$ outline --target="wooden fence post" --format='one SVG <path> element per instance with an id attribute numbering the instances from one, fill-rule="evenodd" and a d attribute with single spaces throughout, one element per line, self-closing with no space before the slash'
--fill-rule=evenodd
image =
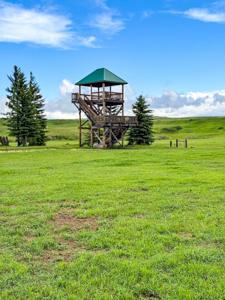
<path id="1" fill-rule="evenodd" d="M 179 141 L 180 140 L 176 139 L 176 148 L 180 147 L 179 146 Z"/>

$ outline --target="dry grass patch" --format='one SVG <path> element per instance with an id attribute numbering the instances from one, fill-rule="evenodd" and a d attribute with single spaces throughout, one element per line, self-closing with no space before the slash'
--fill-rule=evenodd
<path id="1" fill-rule="evenodd" d="M 89 217 L 81 218 L 74 216 L 74 209 L 70 208 L 65 208 L 56 213 L 50 223 L 53 227 L 55 239 L 59 245 L 58 249 L 48 249 L 43 252 L 42 258 L 44 262 L 62 261 L 71 261 L 75 253 L 88 250 L 85 247 L 76 241 L 71 239 L 65 239 L 59 236 L 57 232 L 62 229 L 67 228 L 72 231 L 88 230 L 95 231 L 98 229 L 97 217 Z"/>
<path id="2" fill-rule="evenodd" d="M 192 233 L 188 232 L 180 232 L 176 234 L 181 238 L 185 239 L 186 240 L 191 240 L 193 237 Z"/>
<path id="3" fill-rule="evenodd" d="M 143 214 L 134 214 L 133 217 L 139 219 L 144 219 L 146 216 Z"/>
<path id="4" fill-rule="evenodd" d="M 213 249 L 223 247 L 223 246 L 220 242 L 210 241 L 201 241 L 202 242 L 198 243 L 198 246 L 203 248 L 207 248 L 205 249 L 209 248 L 209 249 L 211 248 L 215 248 Z"/>
<path id="5" fill-rule="evenodd" d="M 58 241 L 59 245 L 59 249 L 49 249 L 44 251 L 42 257 L 43 261 L 49 263 L 47 262 L 60 261 L 67 261 L 67 262 L 72 260 L 74 254 L 78 252 L 80 252 L 86 250 L 85 247 L 84 247 L 76 242 L 77 241 L 71 240 L 59 239 Z"/>
<path id="6" fill-rule="evenodd" d="M 98 229 L 97 217 L 91 217 L 79 218 L 73 215 L 74 210 L 70 209 L 64 209 L 59 212 L 53 217 L 53 221 L 52 222 L 54 226 L 55 229 L 61 229 L 66 227 L 73 231 L 77 231 L 85 229 L 88 229 L 94 231 Z"/>
<path id="7" fill-rule="evenodd" d="M 27 242 L 31 242 L 37 237 L 31 234 L 27 234 L 24 238 L 25 241 Z"/>

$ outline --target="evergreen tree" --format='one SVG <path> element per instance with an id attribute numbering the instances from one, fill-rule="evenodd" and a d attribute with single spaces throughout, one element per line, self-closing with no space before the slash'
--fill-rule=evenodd
<path id="1" fill-rule="evenodd" d="M 27 145 L 28 137 L 29 133 L 30 117 L 31 105 L 28 99 L 27 94 L 27 86 L 25 77 L 21 70 L 16 66 L 14 66 L 14 70 L 12 76 L 8 76 L 11 83 L 11 86 L 6 90 L 8 94 L 7 95 L 7 99 L 8 99 L 7 103 L 6 103 L 10 111 L 7 115 L 8 119 L 8 126 L 10 134 L 16 136 L 17 145 L 20 146 L 20 145 L 25 146 Z"/>
<path id="2" fill-rule="evenodd" d="M 6 90 L 8 94 L 7 95 L 8 102 L 6 103 L 9 109 L 9 113 L 7 114 L 8 120 L 8 127 L 11 135 L 15 135 L 18 146 L 26 146 L 28 142 L 30 145 L 44 145 L 46 140 L 46 125 L 47 121 L 44 114 L 44 100 L 40 92 L 39 86 L 38 86 L 32 73 L 30 73 L 30 79 L 28 84 L 25 77 L 25 76 L 20 69 L 16 66 L 14 66 L 14 70 L 12 76 L 8 76 L 11 86 Z"/>
<path id="3" fill-rule="evenodd" d="M 137 118 L 138 122 L 138 123 L 137 127 L 132 128 L 129 130 L 128 141 L 130 145 L 135 144 L 151 144 L 154 142 L 153 133 L 153 118 L 152 111 L 149 107 L 145 99 L 141 94 L 137 99 L 136 103 L 133 106 L 133 111 Z"/>
<path id="4" fill-rule="evenodd" d="M 30 127 L 29 134 L 29 145 L 45 145 L 46 139 L 46 134 L 47 120 L 44 113 L 44 99 L 40 92 L 40 89 L 32 73 L 30 73 L 30 78 L 28 86 L 28 94 L 29 100 L 32 105 L 32 111 L 33 121 Z"/>

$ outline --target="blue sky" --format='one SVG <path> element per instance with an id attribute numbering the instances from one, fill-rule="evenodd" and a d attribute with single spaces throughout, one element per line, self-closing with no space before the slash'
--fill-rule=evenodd
<path id="1" fill-rule="evenodd" d="M 35 1 L 0 1 L 0 109 L 4 111 L 5 89 L 8 85 L 7 74 L 11 73 L 14 64 L 19 65 L 27 74 L 32 70 L 40 85 L 43 94 L 48 102 L 47 107 L 48 117 L 73 117 L 75 111 L 69 100 L 69 95 L 73 88 L 73 83 L 98 67 L 106 67 L 129 82 L 127 89 L 127 112 L 130 112 L 131 105 L 137 95 L 141 93 L 145 95 L 157 115 L 176 116 L 203 115 L 225 115 L 225 1 L 153 0 L 129 0 L 125 1 L 113 0 L 95 0 Z"/>

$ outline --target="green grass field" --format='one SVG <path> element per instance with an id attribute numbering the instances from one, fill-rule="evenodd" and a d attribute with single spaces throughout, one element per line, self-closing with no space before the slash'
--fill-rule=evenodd
<path id="1" fill-rule="evenodd" d="M 165 139 L 184 138 L 186 137 L 192 139 L 205 139 L 218 137 L 225 136 L 225 117 L 203 117 L 201 118 L 184 118 L 180 119 L 164 118 L 156 118 L 154 127 L 155 135 L 156 139 Z M 48 120 L 48 139 L 51 141 L 70 141 L 78 141 L 78 120 Z M 0 135 L 8 135 L 6 125 L 6 121 L 0 118 Z M 15 140 L 11 137 L 11 141 Z"/>
<path id="2" fill-rule="evenodd" d="M 168 299 L 225 300 L 225 127 L 225 118 L 205 118 L 171 119 L 158 118 L 155 123 L 156 141 L 153 146 L 108 150 L 77 149 L 77 121 L 50 121 L 48 127 L 49 140 L 47 147 L 33 148 L 16 148 L 11 137 L 12 147 L 0 147 L 0 253 L 0 299 L 85 299 L 89 300 L 122 299 Z M 179 148 L 169 148 L 169 139 L 189 137 L 189 149 Z M 4 121 L 0 121 L 0 135 L 7 135 Z"/>

